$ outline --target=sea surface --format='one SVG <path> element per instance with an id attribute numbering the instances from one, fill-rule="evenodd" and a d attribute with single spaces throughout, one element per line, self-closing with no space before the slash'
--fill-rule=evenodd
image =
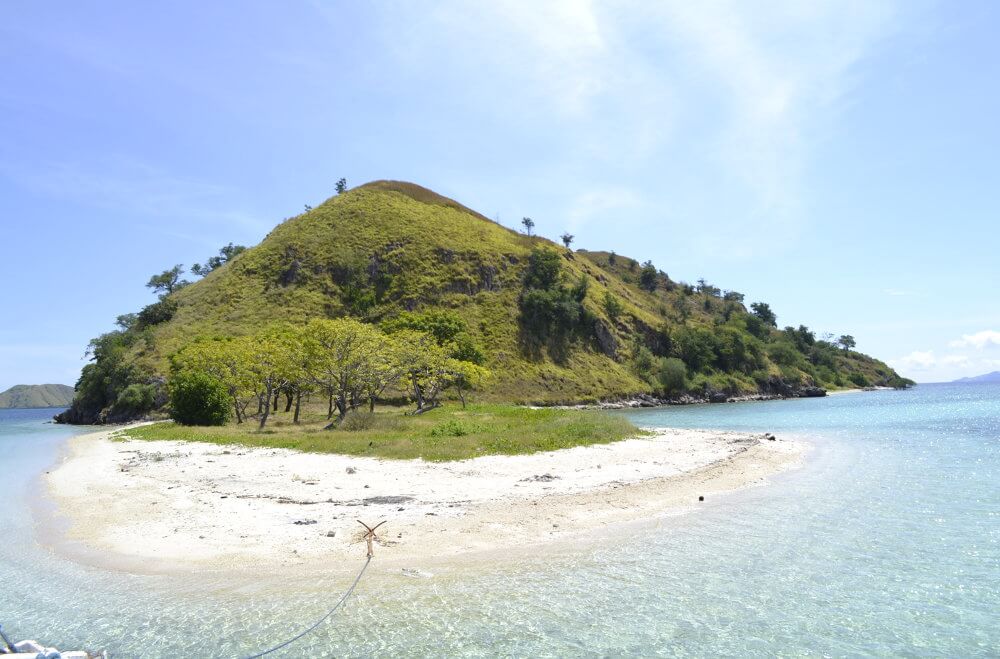
<path id="1" fill-rule="evenodd" d="M 597 544 L 517 557 L 510 555 L 413 579 L 372 567 L 345 607 L 310 636 L 271 657 L 360 656 L 847 656 L 1000 657 L 1000 385 L 921 385 L 913 390 L 854 393 L 815 399 L 664 408 L 627 413 L 639 425 L 764 431 L 810 438 L 813 447 L 802 469 L 773 478 L 771 484 L 709 499 L 692 512 L 633 527 Z M 42 496 L 37 476 L 53 465 L 67 436 L 83 430 L 45 424 L 52 411 L 0 411 L 0 622 L 8 633 L 68 649 L 108 650 L 115 657 L 238 657 L 288 638 L 325 613 L 351 580 L 341 570 L 296 581 L 266 574 L 237 582 L 224 575 L 140 576 L 81 566 L 38 545 L 30 503 Z"/>

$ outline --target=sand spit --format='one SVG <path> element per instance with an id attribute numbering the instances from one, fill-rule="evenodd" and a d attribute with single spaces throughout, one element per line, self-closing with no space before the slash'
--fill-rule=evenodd
<path id="1" fill-rule="evenodd" d="M 320 562 L 334 565 L 365 556 L 358 519 L 371 523 L 387 520 L 376 549 L 380 562 L 419 566 L 462 554 L 523 547 L 561 540 L 698 506 L 698 498 L 765 482 L 766 477 L 798 465 L 806 443 L 785 438 L 769 441 L 759 434 L 670 429 L 644 438 L 523 456 L 492 456 L 451 463 L 387 460 L 191 442 L 112 441 L 112 430 L 71 438 L 62 461 L 44 477 L 58 510 L 54 518 L 61 528 L 47 533 L 54 547 L 105 567 L 144 572 L 232 569 L 271 570 Z"/>

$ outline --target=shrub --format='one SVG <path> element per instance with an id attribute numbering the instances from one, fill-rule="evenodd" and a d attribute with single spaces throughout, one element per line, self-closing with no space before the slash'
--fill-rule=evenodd
<path id="1" fill-rule="evenodd" d="M 457 420 L 453 419 L 433 427 L 430 432 L 430 436 L 435 437 L 443 437 L 447 436 L 454 437 L 459 437 L 468 435 L 476 430 Z"/>
<path id="2" fill-rule="evenodd" d="M 681 393 L 686 389 L 687 369 L 683 361 L 677 358 L 667 358 L 661 360 L 657 374 L 657 378 L 662 389 L 667 395 L 673 395 Z"/>
<path id="3" fill-rule="evenodd" d="M 639 345 L 635 351 L 631 365 L 635 373 L 641 377 L 646 378 L 651 375 L 655 365 L 655 360 L 651 351 L 645 345 Z"/>
<path id="4" fill-rule="evenodd" d="M 801 355 L 791 343 L 783 340 L 774 343 L 769 346 L 767 351 L 770 358 L 774 363 L 784 366 L 792 366 L 798 364 L 801 360 Z"/>
<path id="5" fill-rule="evenodd" d="M 716 359 L 715 344 L 715 337 L 712 331 L 707 329 L 698 327 L 694 328 L 684 327 L 674 334 L 674 348 L 679 356 L 693 373 L 702 371 L 712 364 Z"/>
<path id="6" fill-rule="evenodd" d="M 146 306 L 137 314 L 134 325 L 134 329 L 142 329 L 146 327 L 157 325 L 168 321 L 173 317 L 176 312 L 178 307 L 177 302 L 169 298 L 164 298 L 157 302 Z"/>
<path id="7" fill-rule="evenodd" d="M 861 372 L 855 372 L 848 375 L 848 380 L 849 380 L 856 385 L 861 387 L 865 387 L 870 385 L 869 381 Z"/>
<path id="8" fill-rule="evenodd" d="M 605 291 L 603 302 L 604 309 L 608 317 L 613 321 L 617 320 L 624 310 L 623 306 L 619 300 L 609 291 Z"/>
<path id="9" fill-rule="evenodd" d="M 375 415 L 371 413 L 355 411 L 348 414 L 340 424 L 339 429 L 347 431 L 361 431 L 371 429 L 375 424 Z"/>
<path id="10" fill-rule="evenodd" d="M 123 390 L 119 394 L 115 402 L 115 413 L 142 414 L 151 410 L 154 406 L 156 390 L 155 386 L 150 384 L 130 384 Z"/>
<path id="11" fill-rule="evenodd" d="M 182 372 L 172 378 L 169 385 L 170 401 L 174 420 L 184 425 L 219 426 L 225 424 L 230 417 L 230 399 L 226 386 L 215 378 L 200 372 Z"/>

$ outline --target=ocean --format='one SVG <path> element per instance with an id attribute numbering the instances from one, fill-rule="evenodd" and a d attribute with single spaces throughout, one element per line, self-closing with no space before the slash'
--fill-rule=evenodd
<path id="1" fill-rule="evenodd" d="M 625 413 L 642 426 L 765 431 L 808 439 L 812 445 L 803 468 L 772 478 L 769 484 L 710 499 L 691 512 L 631 526 L 599 542 L 547 552 L 514 553 L 416 578 L 371 569 L 343 610 L 311 635 L 272 657 L 360 656 L 913 656 L 1000 657 L 1000 385 L 921 385 L 912 390 L 854 393 L 814 399 L 659 408 Z M 340 571 L 299 580 L 265 573 L 236 582 L 227 574 L 157 576 L 116 573 L 77 564 L 38 545 L 32 511 L 44 497 L 37 477 L 54 463 L 67 436 L 87 430 L 45 424 L 53 411 L 0 411 L 0 623 L 9 634 L 68 649 L 107 650 L 114 657 L 241 657 L 285 639 L 324 614 L 351 580 Z"/>

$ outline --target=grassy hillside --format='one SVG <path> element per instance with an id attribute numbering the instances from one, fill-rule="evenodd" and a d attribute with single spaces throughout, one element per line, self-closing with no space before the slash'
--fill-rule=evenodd
<path id="1" fill-rule="evenodd" d="M 72 402 L 74 395 L 74 387 L 58 384 L 44 384 L 42 385 L 16 385 L 0 394 L 0 409 L 15 408 L 55 408 L 68 407 Z"/>
<path id="2" fill-rule="evenodd" d="M 789 333 L 762 323 L 744 307 L 739 293 L 724 294 L 707 283 L 697 287 L 675 282 L 661 272 L 614 253 L 573 251 L 542 238 L 522 235 L 431 191 L 409 183 L 378 181 L 355 188 L 277 226 L 259 245 L 242 252 L 195 283 L 175 291 L 128 322 L 122 331 L 101 337 L 93 346 L 97 361 L 112 365 L 84 374 L 78 407 L 83 418 L 102 408 L 105 418 L 125 417 L 139 405 L 134 394 L 124 404 L 116 398 L 132 383 L 162 384 L 170 355 L 198 337 L 252 334 L 276 322 L 304 323 L 311 318 L 351 316 L 379 324 L 405 311 L 445 310 L 463 320 L 471 337 L 484 348 L 493 377 L 479 396 L 481 400 L 547 404 L 611 399 L 646 393 L 707 395 L 712 392 L 792 394 L 806 387 L 902 384 L 901 380 L 886 364 L 815 338 L 805 327 Z M 556 254 L 557 282 L 530 295 L 526 282 L 532 253 Z M 665 385 L 664 366 L 670 358 L 681 367 L 683 386 Z M 568 309 L 573 318 L 563 321 L 554 316 Z"/>

